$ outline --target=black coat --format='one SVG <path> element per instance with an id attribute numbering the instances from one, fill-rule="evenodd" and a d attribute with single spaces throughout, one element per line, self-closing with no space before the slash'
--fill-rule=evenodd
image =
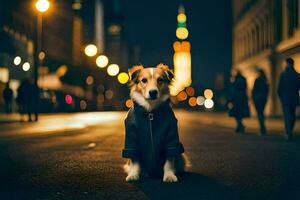
<path id="1" fill-rule="evenodd" d="M 170 106 L 169 101 L 163 103 L 156 109 L 150 112 L 148 112 L 141 106 L 135 103 L 133 108 L 130 109 L 125 120 L 126 135 L 125 136 L 125 147 L 123 150 L 122 155 L 124 158 L 128 158 L 139 161 L 143 170 L 145 170 L 150 176 L 161 175 L 163 171 L 163 166 L 167 158 L 177 156 L 183 153 L 184 151 L 183 147 L 179 140 L 177 125 L 177 120 Z"/>
<path id="2" fill-rule="evenodd" d="M 246 80 L 242 75 L 238 74 L 235 78 L 235 79 L 232 83 L 231 88 L 231 92 L 229 100 L 232 106 L 229 111 L 229 115 L 234 117 L 241 118 L 249 117 L 250 115 L 248 102 L 247 89 L 247 85 Z"/>
<path id="3" fill-rule="evenodd" d="M 267 101 L 268 97 L 269 89 L 269 85 L 267 81 L 266 77 L 261 75 L 255 81 L 252 92 L 252 97 L 255 105 L 259 107 L 264 107 Z"/>
<path id="4" fill-rule="evenodd" d="M 299 103 L 299 99 L 300 79 L 300 75 L 296 72 L 292 66 L 288 66 L 282 73 L 280 77 L 277 91 L 280 98 L 282 104 L 293 105 L 298 105 Z"/>

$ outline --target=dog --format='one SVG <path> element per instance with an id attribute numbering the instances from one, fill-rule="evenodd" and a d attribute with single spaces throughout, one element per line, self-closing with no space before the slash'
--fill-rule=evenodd
<path id="1" fill-rule="evenodd" d="M 173 80 L 174 76 L 172 72 L 166 64 L 159 64 L 155 67 L 145 68 L 141 65 L 133 66 L 129 71 L 130 79 L 129 83 L 130 91 L 130 96 L 134 103 L 134 105 L 129 111 L 125 120 L 125 146 L 122 152 L 122 156 L 131 160 L 123 167 L 127 174 L 126 181 L 138 181 L 142 175 L 153 177 L 158 176 L 163 176 L 163 182 L 178 182 L 177 174 L 184 171 L 185 164 L 185 160 L 183 156 L 184 149 L 179 140 L 177 124 L 177 120 L 170 105 L 170 96 L 169 87 Z"/>

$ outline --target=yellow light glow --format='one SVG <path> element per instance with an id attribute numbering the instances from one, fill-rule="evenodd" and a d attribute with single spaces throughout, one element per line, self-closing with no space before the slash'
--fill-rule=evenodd
<path id="1" fill-rule="evenodd" d="M 95 46 L 97 45 L 91 44 L 90 44 L 86 46 L 84 52 L 85 50 L 85 54 L 90 57 L 92 57 L 96 55 L 98 51 L 97 47 Z"/>
<path id="2" fill-rule="evenodd" d="M 128 74 L 124 72 L 123 72 L 118 75 L 118 79 L 119 83 L 124 84 L 126 84 L 128 82 L 129 78 Z"/>
<path id="3" fill-rule="evenodd" d="M 177 96 L 177 100 L 179 101 L 183 101 L 187 99 L 187 95 L 185 91 L 183 91 L 179 92 L 179 94 Z"/>
<path id="4" fill-rule="evenodd" d="M 20 56 L 16 56 L 14 59 L 14 61 L 13 61 L 16 66 L 20 64 L 21 62 L 21 57 Z"/>
<path id="5" fill-rule="evenodd" d="M 35 5 L 36 9 L 40 12 L 43 13 L 45 12 L 49 9 L 50 5 L 49 1 L 47 0 L 38 0 Z"/>
<path id="6" fill-rule="evenodd" d="M 64 76 L 66 73 L 68 69 L 69 68 L 65 65 L 61 65 L 56 71 L 57 76 L 60 77 Z"/>
<path id="7" fill-rule="evenodd" d="M 204 93 L 204 97 L 207 99 L 212 99 L 213 97 L 213 91 L 210 89 L 205 89 Z"/>
<path id="8" fill-rule="evenodd" d="M 214 101 L 211 99 L 206 99 L 204 102 L 204 104 L 205 108 L 209 109 L 213 108 L 214 104 Z"/>
<path id="9" fill-rule="evenodd" d="M 190 100 L 188 102 L 191 107 L 193 107 L 197 105 L 197 98 L 196 97 L 192 97 L 188 99 Z"/>
<path id="10" fill-rule="evenodd" d="M 173 44 L 173 48 L 175 52 L 177 52 L 181 50 L 181 43 L 179 41 L 175 41 Z"/>
<path id="11" fill-rule="evenodd" d="M 176 29 L 176 37 L 183 40 L 187 38 L 189 34 L 188 30 L 187 29 L 183 27 L 180 27 Z"/>
<path id="12" fill-rule="evenodd" d="M 22 69 L 25 71 L 29 71 L 30 67 L 31 67 L 29 62 L 25 62 L 22 66 Z"/>
<path id="13" fill-rule="evenodd" d="M 97 57 L 96 62 L 96 63 L 99 68 L 103 68 L 107 66 L 109 61 L 107 57 L 108 56 L 102 55 L 101 55 Z"/>
<path id="14" fill-rule="evenodd" d="M 45 52 L 41 51 L 38 56 L 40 60 L 44 60 L 45 58 Z"/>
<path id="15" fill-rule="evenodd" d="M 189 41 L 183 41 L 181 44 L 181 50 L 184 51 L 190 51 L 191 47 L 191 45 Z"/>
<path id="16" fill-rule="evenodd" d="M 127 99 L 129 100 L 126 100 L 125 104 L 127 108 L 131 108 L 133 105 L 133 101 L 131 99 Z"/>
<path id="17" fill-rule="evenodd" d="M 181 23 L 187 22 L 186 21 L 186 15 L 183 13 L 181 13 L 177 15 L 177 21 Z"/>
<path id="18" fill-rule="evenodd" d="M 110 65 L 109 65 L 107 69 L 107 73 L 111 76 L 116 76 L 119 72 L 119 66 L 116 64 L 112 64 Z"/>

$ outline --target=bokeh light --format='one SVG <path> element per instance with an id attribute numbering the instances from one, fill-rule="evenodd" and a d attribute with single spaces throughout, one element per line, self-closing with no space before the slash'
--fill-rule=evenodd
<path id="1" fill-rule="evenodd" d="M 57 76 L 60 77 L 64 76 L 68 70 L 68 67 L 65 65 L 61 65 L 56 71 Z"/>
<path id="2" fill-rule="evenodd" d="M 86 79 L 86 84 L 88 85 L 92 85 L 94 82 L 94 78 L 92 76 L 88 76 Z"/>
<path id="3" fill-rule="evenodd" d="M 214 104 L 214 101 L 211 99 L 206 99 L 204 102 L 204 104 L 205 108 L 209 109 L 213 108 Z"/>
<path id="4" fill-rule="evenodd" d="M 89 44 L 85 47 L 85 51 L 84 49 L 86 55 L 90 57 L 92 57 L 96 55 L 98 51 L 97 47 L 95 47 L 97 46 L 93 44 Z"/>
<path id="5" fill-rule="evenodd" d="M 197 98 L 195 97 L 190 97 L 188 102 L 191 107 L 193 107 L 197 105 Z"/>
<path id="6" fill-rule="evenodd" d="M 29 62 L 25 62 L 22 66 L 22 69 L 25 71 L 29 71 L 31 66 L 30 67 L 30 63 Z"/>
<path id="7" fill-rule="evenodd" d="M 72 96 L 70 95 L 66 95 L 65 98 L 65 100 L 68 105 L 72 104 L 73 100 Z"/>
<path id="8" fill-rule="evenodd" d="M 113 98 L 114 94 L 112 90 L 106 90 L 105 93 L 105 98 L 110 100 L 111 99 Z"/>
<path id="9" fill-rule="evenodd" d="M 20 65 L 21 61 L 21 57 L 20 56 L 16 56 L 13 61 L 16 66 Z"/>
<path id="10" fill-rule="evenodd" d="M 109 65 L 107 69 L 107 73 L 111 76 L 116 76 L 119 72 L 119 66 L 116 64 L 112 64 L 110 65 Z"/>
<path id="11" fill-rule="evenodd" d="M 81 100 L 80 102 L 80 106 L 81 110 L 86 110 L 87 106 L 87 102 L 85 100 Z"/>
<path id="12" fill-rule="evenodd" d="M 190 96 L 194 96 L 195 92 L 194 88 L 192 87 L 187 87 L 186 90 L 187 95 Z"/>
<path id="13" fill-rule="evenodd" d="M 183 91 L 179 92 L 179 94 L 177 96 L 177 100 L 179 101 L 183 101 L 187 99 L 187 95 L 185 91 Z"/>
<path id="14" fill-rule="evenodd" d="M 128 74 L 124 72 L 123 72 L 118 75 L 118 79 L 119 83 L 124 84 L 126 84 L 128 82 L 129 78 Z"/>
<path id="15" fill-rule="evenodd" d="M 205 98 L 202 96 L 198 96 L 197 99 L 197 105 L 201 106 L 204 105 Z"/>
<path id="16" fill-rule="evenodd" d="M 187 38 L 189 34 L 189 33 L 187 29 L 187 28 L 184 27 L 180 27 L 176 29 L 176 37 L 183 40 Z"/>
<path id="17" fill-rule="evenodd" d="M 45 56 L 45 52 L 41 51 L 38 55 L 38 56 L 40 60 L 44 60 L 46 55 Z"/>
<path id="18" fill-rule="evenodd" d="M 213 91 L 210 89 L 205 89 L 204 92 L 204 97 L 207 99 L 212 99 L 213 97 Z"/>
<path id="19" fill-rule="evenodd" d="M 50 5 L 49 1 L 47 0 L 38 0 L 35 5 L 36 9 L 40 12 L 42 12 L 42 13 L 47 11 L 49 9 Z"/>
<path id="20" fill-rule="evenodd" d="M 177 15 L 177 21 L 181 23 L 182 23 L 186 22 L 186 18 L 187 19 L 185 14 L 183 13 L 181 13 Z"/>
<path id="21" fill-rule="evenodd" d="M 99 55 L 101 56 L 98 56 L 96 60 L 96 64 L 99 68 L 103 68 L 107 66 L 109 61 L 107 57 L 108 56 L 103 55 Z"/>
<path id="22" fill-rule="evenodd" d="M 131 99 L 127 99 L 129 100 L 126 100 L 125 105 L 127 108 L 131 108 L 133 105 L 133 101 Z"/>

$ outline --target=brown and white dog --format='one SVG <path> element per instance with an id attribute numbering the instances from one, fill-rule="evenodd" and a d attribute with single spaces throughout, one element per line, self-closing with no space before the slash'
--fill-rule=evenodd
<path id="1" fill-rule="evenodd" d="M 164 149 L 160 146 L 162 142 L 153 145 L 157 139 L 155 138 L 157 134 L 164 135 L 163 138 L 172 137 L 166 147 L 166 153 L 162 152 L 157 153 L 158 157 L 162 154 L 167 156 L 162 159 L 158 158 L 156 163 L 153 165 L 161 166 L 163 173 L 163 182 L 177 182 L 176 172 L 183 172 L 185 164 L 185 160 L 183 158 L 183 148 L 179 140 L 177 129 L 177 120 L 169 104 L 169 100 L 170 96 L 169 87 L 174 77 L 172 71 L 164 64 L 160 64 L 153 68 L 145 68 L 141 65 L 135 66 L 129 69 L 130 80 L 129 84 L 130 90 L 130 96 L 134 103 L 134 107 L 129 112 L 125 121 L 126 130 L 125 147 L 123 151 L 123 157 L 130 158 L 131 161 L 124 166 L 125 171 L 127 174 L 126 181 L 134 181 L 139 180 L 143 165 L 142 160 L 147 160 L 147 158 L 138 158 L 133 155 L 147 155 L 148 150 L 147 141 L 152 140 L 151 148 L 155 148 L 148 152 L 156 152 L 160 149 Z M 138 109 L 143 110 L 149 117 L 150 129 L 150 134 L 144 132 L 148 132 L 148 130 L 144 129 L 145 125 L 143 122 L 148 123 L 147 119 L 136 119 L 139 118 L 143 118 L 144 114 L 139 116 Z M 153 128 L 151 127 L 151 123 L 161 124 L 166 123 L 170 124 L 170 126 L 165 125 L 162 127 L 171 127 L 160 130 L 159 125 L 157 125 Z M 147 149 L 143 150 L 144 154 L 139 152 L 141 146 Z M 160 133 L 153 134 L 154 139 L 152 136 L 152 129 Z M 135 134 L 131 133 L 133 129 L 138 129 Z M 143 144 L 134 144 L 138 141 L 142 141 Z M 131 124 L 135 124 L 136 127 L 130 128 Z M 151 139 L 146 138 L 151 134 Z M 137 137 L 145 137 L 138 140 Z M 158 117 L 163 116 L 162 119 Z"/>

